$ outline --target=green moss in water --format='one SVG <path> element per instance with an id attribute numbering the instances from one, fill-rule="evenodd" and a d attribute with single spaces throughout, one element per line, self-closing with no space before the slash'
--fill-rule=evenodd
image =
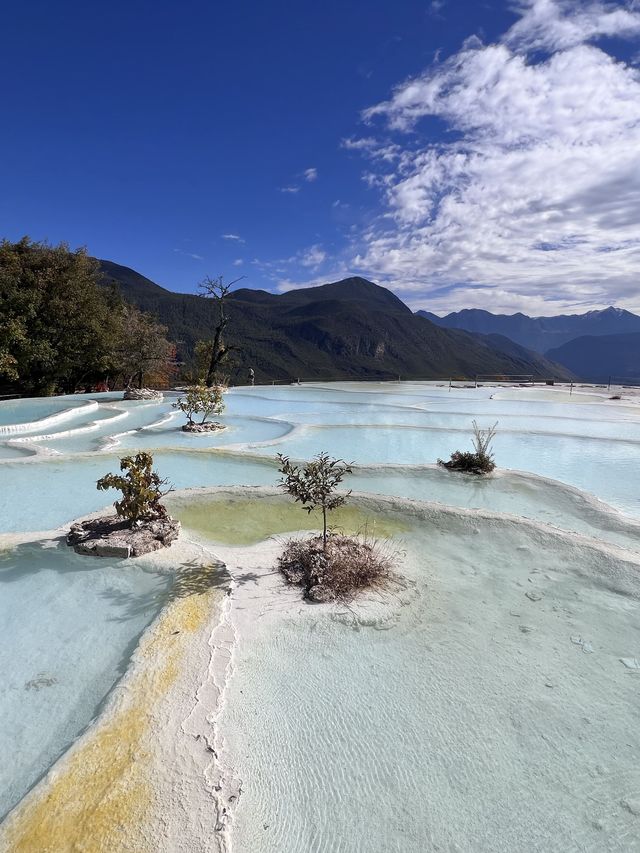
<path id="1" fill-rule="evenodd" d="M 321 530 L 322 524 L 320 512 L 306 513 L 299 504 L 283 500 L 234 498 L 225 499 L 213 498 L 177 502 L 166 501 L 171 514 L 178 518 L 184 527 L 223 544 L 232 545 L 250 545 L 263 540 L 272 535 L 302 530 Z M 361 532 L 380 538 L 389 538 L 408 529 L 405 525 L 382 514 L 365 511 L 354 505 L 348 504 L 328 514 L 331 528 L 350 534 Z"/>
<path id="2" fill-rule="evenodd" d="M 12 558 L 15 550 L 14 546 L 2 546 L 0 549 L 0 564 L 7 561 Z"/>

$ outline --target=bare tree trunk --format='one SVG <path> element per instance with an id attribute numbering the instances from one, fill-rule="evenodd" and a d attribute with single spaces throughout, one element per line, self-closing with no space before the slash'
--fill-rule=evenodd
<path id="1" fill-rule="evenodd" d="M 323 515 L 323 550 L 326 551 L 327 537 L 327 512 L 326 507 L 323 503 L 322 509 Z"/>
<path id="2" fill-rule="evenodd" d="M 224 314 L 224 310 L 221 304 L 221 317 L 220 322 L 216 328 L 212 348 L 210 361 L 206 379 L 206 383 L 207 387 L 211 387 L 214 383 L 218 367 L 225 356 L 227 351 L 222 341 L 222 336 L 228 322 L 228 318 Z"/>
<path id="3" fill-rule="evenodd" d="M 198 286 L 203 296 L 211 298 L 217 302 L 219 311 L 219 319 L 214 334 L 209 364 L 205 381 L 206 387 L 212 387 L 216 379 L 217 370 L 232 349 L 237 349 L 233 346 L 225 346 L 223 336 L 228 323 L 228 317 L 225 310 L 225 301 L 230 292 L 232 286 L 245 277 L 243 276 L 225 285 L 221 276 L 217 279 L 205 278 Z"/>

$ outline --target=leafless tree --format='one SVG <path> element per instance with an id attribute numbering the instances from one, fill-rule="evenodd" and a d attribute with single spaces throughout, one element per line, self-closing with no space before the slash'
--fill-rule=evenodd
<path id="1" fill-rule="evenodd" d="M 229 317 L 226 310 L 226 301 L 231 291 L 232 286 L 247 277 L 242 276 L 228 283 L 224 282 L 222 274 L 216 278 L 206 276 L 198 285 L 199 295 L 204 298 L 212 299 L 217 303 L 218 316 L 210 346 L 209 362 L 205 382 L 206 386 L 210 387 L 216 383 L 216 379 L 219 368 L 228 357 L 231 352 L 240 348 L 225 342 L 225 334 L 229 321 Z"/>

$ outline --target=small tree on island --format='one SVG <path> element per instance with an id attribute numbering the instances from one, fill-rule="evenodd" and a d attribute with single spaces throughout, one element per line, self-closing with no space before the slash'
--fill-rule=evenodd
<path id="1" fill-rule="evenodd" d="M 439 460 L 437 464 L 450 470 L 455 470 L 478 475 L 482 475 L 492 472 L 496 467 L 492 448 L 492 444 L 496 434 L 497 422 L 485 429 L 481 429 L 474 419 L 472 423 L 473 435 L 472 442 L 474 450 L 470 452 L 454 451 L 448 461 Z"/>
<path id="2" fill-rule="evenodd" d="M 394 557 L 375 540 L 365 535 L 351 536 L 333 532 L 329 536 L 327 528 L 327 513 L 344 504 L 351 491 L 338 495 L 335 491 L 346 475 L 352 473 L 352 465 L 323 453 L 301 466 L 293 464 L 288 457 L 278 453 L 279 470 L 282 475 L 278 485 L 309 513 L 317 509 L 323 512 L 323 534 L 304 539 L 289 539 L 278 561 L 279 569 L 288 583 L 303 587 L 305 598 L 317 602 L 348 601 L 357 593 L 366 589 L 382 588 L 394 578 L 391 570 Z"/>
<path id="3" fill-rule="evenodd" d="M 120 470 L 125 473 L 121 475 L 109 473 L 97 481 L 97 490 L 119 489 L 122 493 L 122 499 L 113 503 L 119 517 L 130 522 L 132 527 L 143 521 L 166 517 L 166 510 L 160 499 L 173 489 L 166 479 L 161 478 L 157 472 L 153 470 L 153 458 L 150 453 L 140 452 L 132 456 L 123 457 L 120 461 Z"/>
<path id="4" fill-rule="evenodd" d="M 183 412 L 187 418 L 187 424 L 183 427 L 186 431 L 195 430 L 199 427 L 207 427 L 211 429 L 221 428 L 221 424 L 207 424 L 207 420 L 215 415 L 219 415 L 224 411 L 225 407 L 223 395 L 225 390 L 223 386 L 217 385 L 210 387 L 203 385 L 195 385 L 186 389 L 185 397 L 180 397 L 172 406 Z M 193 419 L 197 416 L 201 416 L 201 419 L 197 425 Z"/>
<path id="5" fill-rule="evenodd" d="M 335 494 L 336 489 L 345 476 L 352 473 L 352 465 L 338 459 L 333 459 L 325 452 L 321 452 L 312 460 L 301 467 L 292 463 L 288 457 L 281 454 L 276 455 L 280 466 L 278 470 L 283 475 L 277 484 L 289 494 L 309 513 L 320 507 L 323 519 L 323 532 L 322 537 L 324 551 L 327 544 L 327 513 L 343 505 L 350 492 L 340 495 Z"/>

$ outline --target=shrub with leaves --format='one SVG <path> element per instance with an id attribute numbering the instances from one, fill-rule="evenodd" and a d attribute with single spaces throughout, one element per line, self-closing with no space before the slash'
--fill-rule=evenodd
<path id="1" fill-rule="evenodd" d="M 171 490 L 167 480 L 160 478 L 159 474 L 153 470 L 153 456 L 143 451 L 133 456 L 123 457 L 120 462 L 121 475 L 109 473 L 97 481 L 97 490 L 117 489 L 122 492 L 122 499 L 113 503 L 118 516 L 131 522 L 132 526 L 141 521 L 166 517 L 166 509 L 160 502 L 161 498 Z"/>
<path id="2" fill-rule="evenodd" d="M 209 387 L 205 385 L 195 385 L 188 388 L 184 397 L 180 397 L 173 406 L 183 412 L 187 417 L 188 426 L 193 426 L 195 417 L 201 417 L 200 424 L 205 424 L 210 417 L 223 413 L 225 406 L 223 396 L 225 388 L 219 384 Z"/>
<path id="3" fill-rule="evenodd" d="M 492 426 L 482 430 L 474 419 L 472 423 L 473 433 L 473 452 L 454 451 L 449 461 L 438 460 L 438 464 L 448 469 L 479 475 L 483 475 L 489 473 L 495 469 L 495 465 L 492 448 L 492 443 L 496 433 L 497 422 Z"/>
<path id="4" fill-rule="evenodd" d="M 325 550 L 327 543 L 327 513 L 344 504 L 350 492 L 339 495 L 334 493 L 345 476 L 352 473 L 352 465 L 338 459 L 332 459 L 326 452 L 321 452 L 311 461 L 299 466 L 291 462 L 289 457 L 279 454 L 277 458 L 280 464 L 279 470 L 282 476 L 278 483 L 283 490 L 293 497 L 296 502 L 300 502 L 305 510 L 309 513 L 319 508 L 323 517 L 323 528 L 322 539 Z"/>
<path id="5" fill-rule="evenodd" d="M 284 551 L 278 561 L 278 566 L 288 583 L 302 586 L 306 598 L 318 602 L 338 600 L 347 601 L 359 591 L 384 585 L 391 577 L 392 555 L 387 553 L 376 540 L 363 536 L 348 536 L 333 532 L 328 536 L 327 514 L 343 504 L 350 493 L 336 494 L 336 490 L 346 475 L 352 473 L 352 465 L 322 452 L 311 461 L 299 466 L 291 462 L 287 456 L 278 454 L 280 477 L 279 486 L 309 513 L 321 509 L 323 521 L 323 534 L 304 539 L 292 539 L 285 543 Z"/>

